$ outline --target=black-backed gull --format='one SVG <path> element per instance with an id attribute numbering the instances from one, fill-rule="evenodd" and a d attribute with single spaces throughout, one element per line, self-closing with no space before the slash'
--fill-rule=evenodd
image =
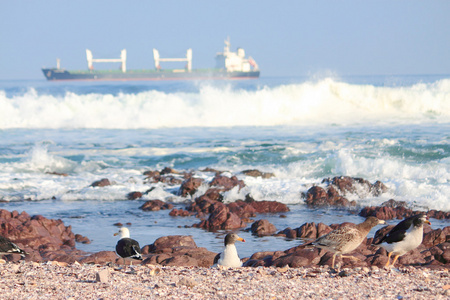
<path id="1" fill-rule="evenodd" d="M 23 258 L 27 254 L 28 254 L 17 246 L 17 245 L 7 238 L 2 236 L 0 236 L 0 255 L 16 254 L 20 254 Z"/>
<path id="2" fill-rule="evenodd" d="M 125 259 L 131 259 L 142 260 L 141 250 L 139 244 L 136 240 L 130 238 L 130 234 L 128 228 L 124 227 L 120 228 L 119 232 L 115 233 L 114 236 L 120 235 L 120 238 L 116 245 L 116 251 L 119 256 L 123 258 L 123 261 L 125 265 Z"/>
<path id="3" fill-rule="evenodd" d="M 384 247 L 388 253 L 388 260 L 385 266 L 387 269 L 390 265 L 390 259 L 391 255 L 394 255 L 394 259 L 391 265 L 392 267 L 399 257 L 416 248 L 422 243 L 423 237 L 423 226 L 425 223 L 431 225 L 425 214 L 420 214 L 407 218 L 399 223 L 381 239 L 374 244 Z"/>

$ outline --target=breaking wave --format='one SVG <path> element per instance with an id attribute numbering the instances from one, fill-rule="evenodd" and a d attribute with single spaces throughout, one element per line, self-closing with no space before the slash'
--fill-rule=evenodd
<path id="1" fill-rule="evenodd" d="M 22 94 L 8 95 L 4 90 L 0 90 L 0 129 L 19 128 L 94 128 L 117 129 L 197 127 L 259 126 L 293 125 L 294 126 L 313 125 L 391 124 L 425 123 L 432 122 L 448 122 L 450 115 L 450 79 L 444 79 L 431 83 L 418 83 L 410 86 L 386 87 L 352 84 L 328 78 L 317 81 L 310 81 L 302 83 L 260 87 L 254 90 L 232 88 L 231 85 L 220 86 L 209 83 L 202 84 L 196 91 L 184 92 L 180 91 L 172 92 L 153 90 L 140 91 L 129 93 L 120 92 L 116 94 L 100 93 L 77 93 L 70 91 L 59 96 L 46 92 L 41 93 L 32 87 Z"/>

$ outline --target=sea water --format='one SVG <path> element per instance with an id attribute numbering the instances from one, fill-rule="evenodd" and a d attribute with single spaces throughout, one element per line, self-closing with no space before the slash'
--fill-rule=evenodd
<path id="1" fill-rule="evenodd" d="M 90 252 L 115 249 L 116 222 L 129 223 L 131 234 L 142 245 L 151 244 L 157 237 L 174 234 L 192 235 L 198 245 L 217 252 L 222 249 L 224 232 L 209 232 L 190 226 L 201 221 L 194 217 L 169 217 L 169 211 L 144 212 L 138 208 L 147 200 L 158 199 L 174 203 L 177 208 L 183 208 L 197 196 L 181 197 L 177 194 L 178 186 L 146 183 L 142 172 L 170 167 L 182 171 L 193 171 L 195 175 L 209 181 L 215 174 L 199 171 L 210 167 L 245 180 L 246 188 L 226 192 L 224 202 L 231 202 L 249 195 L 258 200 L 275 200 L 288 204 L 291 210 L 282 218 L 277 214 L 258 215 L 255 220 L 266 218 L 280 230 L 287 227 L 296 228 L 306 222 L 340 223 L 345 221 L 360 222 L 364 219 L 356 215 L 362 206 L 380 204 L 389 199 L 404 201 L 413 209 L 434 209 L 450 211 L 450 76 L 373 76 L 369 77 L 283 78 L 261 78 L 257 80 L 233 81 L 81 82 L 47 82 L 43 80 L 0 81 L 0 208 L 61 219 L 76 232 L 93 240 L 91 244 L 77 244 L 77 248 Z M 320 185 L 323 179 L 341 175 L 364 178 L 373 183 L 379 179 L 390 189 L 376 198 L 359 191 L 345 197 L 358 203 L 357 209 L 307 208 L 302 195 L 313 185 Z M 238 231 L 247 242 L 237 246 L 242 258 L 258 251 L 287 249 L 303 242 L 279 237 L 252 237 L 250 232 Z M 266 179 L 245 176 L 241 172 L 248 169 L 274 173 L 274 177 Z M 139 200 L 127 200 L 126 194 L 135 191 L 145 192 L 153 187 L 152 191 Z M 91 187 L 91 183 L 106 177 L 114 184 L 103 188 Z M 431 220 L 434 228 L 449 226 L 448 221 Z M 51 174 L 64 172 L 67 176 Z"/>

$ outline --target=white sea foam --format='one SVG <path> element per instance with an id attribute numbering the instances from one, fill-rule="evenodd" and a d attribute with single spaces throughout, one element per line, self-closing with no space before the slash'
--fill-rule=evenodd
<path id="1" fill-rule="evenodd" d="M 102 94 L 77 94 L 68 91 L 64 96 L 41 94 L 31 87 L 25 94 L 9 96 L 0 90 L 0 129 L 15 128 L 93 128 L 122 129 L 180 127 L 194 126 L 205 127 L 234 126 L 254 126 L 336 124 L 396 123 L 447 122 L 450 116 L 450 80 L 445 79 L 429 84 L 421 83 L 404 87 L 378 87 L 371 85 L 360 85 L 345 83 L 328 78 L 323 80 L 294 84 L 288 84 L 271 87 L 265 87 L 252 91 L 208 84 L 201 85 L 198 92 L 176 92 L 170 93 L 152 90 L 134 93 Z"/>

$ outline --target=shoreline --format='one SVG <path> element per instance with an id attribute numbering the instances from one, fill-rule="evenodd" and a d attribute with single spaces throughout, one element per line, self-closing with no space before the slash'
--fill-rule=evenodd
<path id="1" fill-rule="evenodd" d="M 1 283 L 0 288 L 2 299 L 117 299 L 121 298 L 138 299 L 146 298 L 151 299 L 163 298 L 174 299 L 223 299 L 227 298 L 240 299 L 292 299 L 297 298 L 320 299 L 348 299 L 352 298 L 391 299 L 448 299 L 450 295 L 450 277 L 449 270 L 445 268 L 433 269 L 407 266 L 396 269 L 387 269 L 375 267 L 369 267 L 350 269 L 344 268 L 340 273 L 332 272 L 328 267 L 306 268 L 276 268 L 272 267 L 242 268 L 223 268 L 183 267 L 144 265 L 122 267 L 75 263 L 70 265 L 53 261 L 44 263 L 26 262 L 0 264 Z"/>

